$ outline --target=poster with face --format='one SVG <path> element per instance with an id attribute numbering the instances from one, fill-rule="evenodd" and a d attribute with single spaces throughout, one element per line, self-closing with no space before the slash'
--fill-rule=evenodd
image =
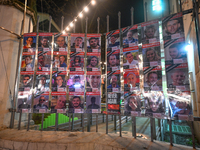
<path id="1" fill-rule="evenodd" d="M 27 73 L 21 72 L 20 80 L 19 87 L 19 91 L 30 91 L 32 87 L 33 81 L 33 73 L 31 72 L 32 73 Z"/>
<path id="2" fill-rule="evenodd" d="M 61 55 L 63 54 L 59 55 L 55 54 L 58 52 L 54 52 L 53 59 L 53 71 L 67 71 L 67 55 Z"/>
<path id="3" fill-rule="evenodd" d="M 67 85 L 69 85 L 69 91 L 71 94 L 78 95 L 76 94 L 80 95 L 84 95 L 84 89 L 85 91 L 84 85 L 85 87 L 84 73 L 78 73 L 70 72 L 70 75 Z"/>
<path id="4" fill-rule="evenodd" d="M 68 45 L 67 47 L 68 41 L 68 34 L 63 34 L 59 36 L 54 38 L 54 52 L 67 52 L 68 50 Z"/>
<path id="5" fill-rule="evenodd" d="M 86 95 L 100 95 L 101 85 L 101 75 L 100 71 L 99 73 L 94 73 L 90 72 L 92 73 L 87 74 L 86 78 L 87 82 L 86 93 Z"/>
<path id="6" fill-rule="evenodd" d="M 87 53 L 100 53 L 101 51 L 101 34 L 87 34 Z"/>
<path id="7" fill-rule="evenodd" d="M 67 112 L 72 113 L 84 113 L 84 96 L 82 95 L 70 95 L 69 98 L 69 111 Z"/>
<path id="8" fill-rule="evenodd" d="M 37 70 L 40 71 L 50 71 L 51 59 L 51 52 L 49 51 L 47 52 L 39 52 L 38 55 L 38 66 Z"/>
<path id="9" fill-rule="evenodd" d="M 137 68 L 129 69 L 125 70 L 124 77 L 124 91 L 127 92 L 132 92 L 136 90 L 139 90 L 140 89 L 140 85 L 139 72 L 139 68 L 135 67 Z"/>
<path id="10" fill-rule="evenodd" d="M 173 91 L 173 92 L 168 94 L 169 98 L 169 107 L 170 115 L 172 118 L 176 118 L 180 120 L 186 120 L 191 121 L 192 119 L 192 114 L 193 116 L 192 110 L 191 97 L 190 92 L 181 92 Z"/>
<path id="11" fill-rule="evenodd" d="M 70 71 L 84 71 L 84 52 L 79 52 L 75 53 L 71 53 L 70 56 Z"/>
<path id="12" fill-rule="evenodd" d="M 182 13 L 176 13 L 178 14 L 174 14 L 166 17 L 162 19 L 163 35 L 163 39 L 164 41 L 169 40 L 177 39 L 183 37 L 184 37 L 184 31 L 183 22 Z"/>
<path id="13" fill-rule="evenodd" d="M 108 72 L 107 77 L 107 83 L 108 81 L 107 86 L 108 84 L 107 88 L 107 92 L 120 92 L 121 87 L 120 89 L 121 84 L 120 77 L 120 71 L 118 70 L 119 71 Z"/>
<path id="14" fill-rule="evenodd" d="M 32 96 L 32 93 L 28 91 L 24 91 L 26 92 L 20 92 L 18 93 L 17 108 L 17 112 L 27 113 L 31 113 Z"/>
<path id="15" fill-rule="evenodd" d="M 50 75 L 47 71 L 47 73 L 43 72 L 40 72 L 39 75 L 37 71 L 36 80 L 36 90 L 35 94 L 36 96 L 46 93 L 44 94 L 48 94 L 49 92 L 50 79 Z"/>
<path id="16" fill-rule="evenodd" d="M 185 39 L 183 38 L 179 38 L 181 39 L 177 39 L 172 41 L 166 41 L 164 45 L 165 53 L 165 64 L 168 65 L 178 64 L 187 63 L 187 51 L 185 49 Z"/>
<path id="17" fill-rule="evenodd" d="M 127 97 L 125 97 L 124 104 L 124 115 L 139 116 L 140 116 L 141 108 L 141 100 L 139 95 L 135 94 L 131 94 Z"/>
<path id="18" fill-rule="evenodd" d="M 135 46 L 135 47 L 127 49 L 123 49 L 123 67 L 124 69 L 128 69 L 137 68 L 135 67 L 139 68 L 139 61 L 140 61 L 139 57 L 138 46 Z"/>
<path id="19" fill-rule="evenodd" d="M 36 96 L 34 99 L 33 113 L 34 112 L 35 113 L 47 113 L 47 111 L 49 107 L 49 95 L 45 94 L 41 94 L 43 95 Z"/>
<path id="20" fill-rule="evenodd" d="M 172 66 L 167 65 L 166 68 L 167 84 L 168 91 L 190 91 L 189 83 L 188 66 L 187 64 L 178 64 L 176 65 L 170 65 Z"/>
<path id="21" fill-rule="evenodd" d="M 143 50 L 142 48 L 143 58 L 143 67 L 148 67 L 157 66 L 161 65 L 161 56 L 160 47 L 160 43 L 155 43 L 153 44 L 146 44 L 142 46 Z"/>
<path id="22" fill-rule="evenodd" d="M 73 33 L 71 35 L 71 52 L 74 53 L 80 52 L 84 52 L 84 48 L 85 34 L 81 34 Z"/>
<path id="23" fill-rule="evenodd" d="M 34 67 L 35 55 L 24 55 L 22 56 L 21 71 L 34 71 Z"/>
<path id="24" fill-rule="evenodd" d="M 87 53 L 87 72 L 100 72 L 101 67 L 100 63 L 101 59 L 101 53 Z"/>
<path id="25" fill-rule="evenodd" d="M 121 93 L 118 93 L 108 92 L 107 97 L 107 112 L 110 114 L 120 114 L 120 103 Z"/>
<path id="26" fill-rule="evenodd" d="M 86 109 L 87 107 L 86 112 L 89 113 L 101 113 L 101 96 L 99 95 L 89 95 L 87 96 L 86 97 Z"/>
<path id="27" fill-rule="evenodd" d="M 30 52 L 34 49 L 36 48 L 36 37 L 37 33 L 26 33 L 24 34 L 23 47 L 23 52 Z"/>
<path id="28" fill-rule="evenodd" d="M 160 42 L 159 39 L 160 41 L 159 34 L 159 24 L 158 20 L 156 20 L 147 22 L 141 24 L 141 32 L 142 44 L 148 44 Z"/>
<path id="29" fill-rule="evenodd" d="M 144 69 L 144 90 L 147 91 L 160 91 L 164 90 L 162 88 L 162 70 L 161 66 L 156 66 L 158 67 L 146 67 L 142 68 Z"/>
<path id="30" fill-rule="evenodd" d="M 51 51 L 52 45 L 52 35 L 54 34 L 50 33 L 39 33 L 39 38 L 38 47 L 38 51 L 43 52 L 47 52 Z"/>
<path id="31" fill-rule="evenodd" d="M 120 31 L 118 30 L 113 31 L 109 32 L 105 35 L 107 35 L 107 52 L 110 52 L 115 51 L 120 49 L 120 40 L 119 35 Z"/>
<path id="32" fill-rule="evenodd" d="M 165 99 L 163 93 L 161 92 L 153 91 L 155 92 L 150 92 L 144 93 L 144 103 L 142 104 L 146 105 L 143 107 L 147 108 L 145 110 L 145 116 L 152 116 L 158 118 L 164 118 L 165 116 Z"/>
<path id="33" fill-rule="evenodd" d="M 62 95 L 56 96 L 58 95 L 52 95 L 51 106 L 51 113 L 65 113 L 66 111 L 66 95 Z"/>
<path id="34" fill-rule="evenodd" d="M 61 95 L 65 95 L 66 93 L 66 73 L 64 70 L 63 72 L 59 71 L 60 72 L 53 72 L 52 77 L 52 94 Z"/>
<path id="35" fill-rule="evenodd" d="M 134 26 L 127 27 L 122 29 L 123 35 L 123 48 L 127 48 L 137 46 L 138 44 L 138 29 L 137 31 L 138 25 L 134 25 Z"/>
<path id="36" fill-rule="evenodd" d="M 120 69 L 120 51 L 118 50 L 114 51 L 110 52 L 112 53 L 107 53 L 107 71 L 116 71 Z"/>

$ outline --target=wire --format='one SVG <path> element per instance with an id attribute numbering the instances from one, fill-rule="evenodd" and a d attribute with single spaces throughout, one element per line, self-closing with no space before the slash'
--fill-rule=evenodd
<path id="1" fill-rule="evenodd" d="M 2 57 L 4 67 L 7 80 L 10 94 L 12 100 L 12 94 L 9 81 L 8 78 L 7 72 L 6 69 L 4 57 L 2 49 L 1 43 L 0 41 L 0 46 Z"/>

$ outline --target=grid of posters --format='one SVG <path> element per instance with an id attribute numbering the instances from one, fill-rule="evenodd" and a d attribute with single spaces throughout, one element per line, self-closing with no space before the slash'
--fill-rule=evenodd
<path id="1" fill-rule="evenodd" d="M 71 41 L 70 45 L 71 49 L 70 54 L 70 77 L 67 84 L 69 87 L 69 112 L 72 113 L 84 113 L 84 104 L 85 96 L 84 98 L 85 90 L 85 85 L 84 66 L 85 51 L 84 48 L 85 34 L 81 34 L 76 33 L 72 34 L 71 35 Z"/>
<path id="2" fill-rule="evenodd" d="M 87 67 L 86 80 L 86 112 L 89 113 L 100 113 L 101 111 L 101 91 L 100 93 L 101 87 L 101 63 L 100 65 L 101 59 L 101 35 L 99 34 L 87 34 L 87 64 L 86 69 Z"/>
<path id="3" fill-rule="evenodd" d="M 120 71 L 120 41 L 119 34 L 120 30 L 115 30 L 117 31 L 114 31 L 107 33 L 107 112 L 109 113 L 120 114 L 120 101 L 121 95 L 120 90 L 121 90 Z"/>
<path id="4" fill-rule="evenodd" d="M 24 34 L 24 39 L 22 56 L 21 67 L 20 78 L 18 94 L 17 109 L 18 113 L 19 112 L 27 113 L 31 111 L 32 97 L 33 78 L 34 72 L 35 55 L 36 37 L 36 33 L 26 33 L 28 34 Z"/>
<path id="5" fill-rule="evenodd" d="M 191 119 L 190 117 L 192 114 L 191 103 L 190 92 L 189 79 L 188 70 L 187 57 L 187 53 L 185 49 L 185 42 L 184 31 L 182 13 L 177 13 L 179 14 L 174 14 L 167 17 L 163 18 L 162 22 L 163 24 L 163 37 L 164 41 L 165 57 L 165 64 L 167 80 L 167 85 L 170 103 L 170 113 L 171 117 L 178 117 L 181 121 L 182 119 L 186 120 Z"/>
<path id="6" fill-rule="evenodd" d="M 34 95 L 34 101 L 33 112 L 36 113 L 46 113 L 49 108 L 49 93 L 50 75 L 51 58 L 52 42 L 52 33 L 39 33 L 38 50 L 38 58 L 36 76 L 36 82 L 35 88 L 36 86 L 36 91 Z"/>

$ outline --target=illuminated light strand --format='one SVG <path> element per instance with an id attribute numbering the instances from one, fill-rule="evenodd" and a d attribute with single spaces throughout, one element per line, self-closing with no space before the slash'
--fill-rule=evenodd
<path id="1" fill-rule="evenodd" d="M 79 13 L 78 14 L 74 19 L 71 23 L 70 21 L 70 23 L 62 32 L 64 35 L 66 32 L 66 30 L 69 31 L 71 26 L 72 28 L 74 26 L 74 22 L 76 22 L 78 18 L 82 18 L 83 17 L 83 13 L 84 11 L 87 12 L 89 11 L 88 5 L 89 6 L 90 4 L 95 5 L 96 3 L 96 1 L 95 0 L 91 0 L 89 4 L 83 8 L 83 10 Z"/>

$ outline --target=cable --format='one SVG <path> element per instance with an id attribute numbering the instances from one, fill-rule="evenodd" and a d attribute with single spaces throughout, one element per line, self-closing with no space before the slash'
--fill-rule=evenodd
<path id="1" fill-rule="evenodd" d="M 0 41 L 0 46 L 2 57 L 3 63 L 5 70 L 7 80 L 10 94 L 10 95 L 12 99 L 12 94 L 9 81 L 8 78 L 7 72 L 6 69 L 4 57 L 2 49 L 1 43 Z"/>

